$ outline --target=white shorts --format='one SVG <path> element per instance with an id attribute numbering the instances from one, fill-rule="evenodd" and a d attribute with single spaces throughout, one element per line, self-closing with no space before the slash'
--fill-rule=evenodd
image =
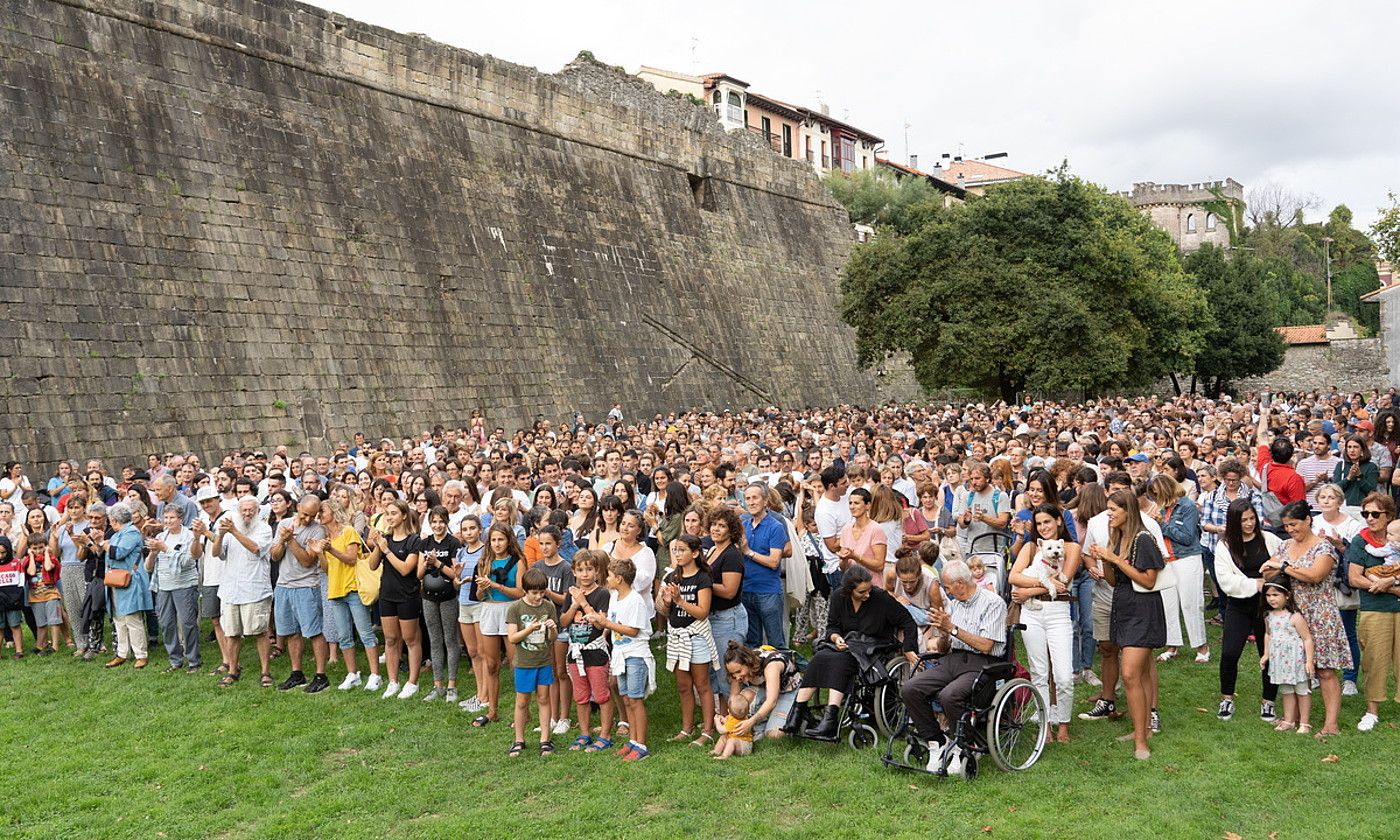
<path id="1" fill-rule="evenodd" d="M 234 637 L 257 636 L 267 631 L 272 610 L 273 598 L 269 597 L 256 602 L 241 604 L 222 603 L 220 620 L 221 626 L 227 636 Z"/>
<path id="2" fill-rule="evenodd" d="M 482 609 L 480 614 L 479 629 L 480 634 L 488 636 L 506 636 L 508 632 L 507 627 L 506 617 L 510 604 L 499 602 L 488 602 L 481 605 Z"/>
<path id="3" fill-rule="evenodd" d="M 476 624 L 480 622 L 484 605 L 480 603 L 472 603 L 474 604 L 464 605 L 459 604 L 459 624 Z"/>

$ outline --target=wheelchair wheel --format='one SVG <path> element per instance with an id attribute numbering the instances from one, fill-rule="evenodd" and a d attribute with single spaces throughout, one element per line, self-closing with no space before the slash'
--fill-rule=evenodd
<path id="1" fill-rule="evenodd" d="M 916 738 L 907 742 L 903 754 L 904 763 L 910 766 L 922 768 L 926 765 L 929 759 L 929 751 L 926 742 Z"/>
<path id="2" fill-rule="evenodd" d="M 913 674 L 913 666 L 901 655 L 890 659 L 887 664 L 887 670 L 890 675 L 890 680 L 877 686 L 874 691 L 873 706 L 875 726 L 881 736 L 890 738 L 896 735 L 905 722 L 905 712 L 900 690 L 902 683 Z"/>
<path id="3" fill-rule="evenodd" d="M 969 781 L 975 779 L 978 774 L 978 756 L 974 753 L 969 753 L 964 756 L 962 777 Z"/>
<path id="4" fill-rule="evenodd" d="M 1044 750 L 1048 732 L 1048 709 L 1039 693 L 1030 681 L 1019 678 L 1007 681 L 997 692 L 990 707 L 987 737 L 989 754 L 1000 769 L 1010 772 L 1026 770 L 1036 762 Z"/>
<path id="5" fill-rule="evenodd" d="M 874 728 L 864 723 L 857 723 L 848 729 L 846 740 L 851 749 L 861 750 L 877 747 L 879 740 L 879 736 Z"/>

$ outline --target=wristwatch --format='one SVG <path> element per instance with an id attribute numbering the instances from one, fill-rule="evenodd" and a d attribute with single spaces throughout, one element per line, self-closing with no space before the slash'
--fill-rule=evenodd
<path id="1" fill-rule="evenodd" d="M 949 632 L 952 638 L 956 638 L 960 635 L 957 627 L 953 626 Z"/>

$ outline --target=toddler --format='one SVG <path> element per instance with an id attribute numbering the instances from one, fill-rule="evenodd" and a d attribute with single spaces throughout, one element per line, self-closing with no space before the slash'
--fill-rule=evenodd
<path id="1" fill-rule="evenodd" d="M 1383 566 L 1390 567 L 1400 567 L 1400 518 L 1390 522 L 1386 530 L 1386 542 L 1378 547 L 1366 543 L 1365 550 L 1372 556 L 1383 560 Z M 1377 567 L 1372 567 L 1365 570 L 1368 575 L 1374 577 L 1384 575 L 1388 572 L 1393 574 L 1396 569 L 1387 569 L 1385 573 L 1378 571 Z"/>
<path id="2" fill-rule="evenodd" d="M 1314 642 L 1305 620 L 1299 611 L 1291 591 L 1285 584 L 1274 579 L 1265 584 L 1264 593 L 1269 609 L 1265 622 L 1265 649 L 1260 661 L 1261 667 L 1268 667 L 1270 680 L 1276 684 L 1283 696 L 1284 715 L 1274 727 L 1275 731 L 1286 732 L 1294 729 L 1303 734 L 1310 732 L 1310 681 L 1314 668 Z"/>
<path id="3" fill-rule="evenodd" d="M 748 717 L 750 706 L 749 701 L 743 692 L 734 692 L 729 699 L 728 715 L 721 717 L 716 714 L 716 722 L 720 735 L 713 748 L 712 755 L 715 759 L 726 759 L 734 755 L 750 755 L 753 748 L 753 736 L 751 728 L 738 731 L 740 724 Z"/>
<path id="4" fill-rule="evenodd" d="M 965 560 L 973 576 L 975 585 L 996 595 L 996 584 L 994 576 L 990 575 L 981 559 L 974 555 Z"/>

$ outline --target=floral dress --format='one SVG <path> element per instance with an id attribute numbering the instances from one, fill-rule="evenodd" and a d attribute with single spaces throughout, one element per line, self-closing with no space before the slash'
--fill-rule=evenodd
<path id="1" fill-rule="evenodd" d="M 1306 583 L 1295 578 L 1291 579 L 1294 597 L 1314 638 L 1316 669 L 1320 671 L 1351 668 L 1353 663 L 1339 610 L 1334 595 L 1334 577 L 1329 574 L 1319 583 Z M 1289 539 L 1281 544 L 1277 557 L 1298 568 L 1306 569 L 1329 557 L 1334 563 L 1338 562 L 1333 545 L 1321 539 L 1301 557 L 1293 560 L 1290 552 L 1296 541 Z"/>
<path id="2" fill-rule="evenodd" d="M 1310 675 L 1306 671 L 1306 654 L 1304 642 L 1292 622 L 1292 613 L 1285 611 L 1271 611 L 1266 618 L 1270 640 L 1270 656 L 1268 667 L 1270 681 L 1276 685 L 1298 685 L 1308 682 Z"/>

